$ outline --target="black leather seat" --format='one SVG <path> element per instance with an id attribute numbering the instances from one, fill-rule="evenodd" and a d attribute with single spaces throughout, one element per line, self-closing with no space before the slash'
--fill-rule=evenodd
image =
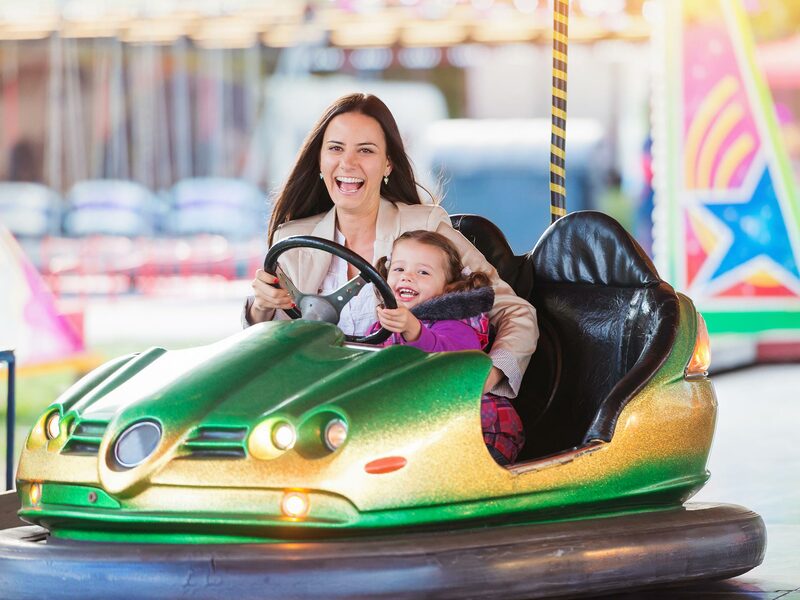
<path id="1" fill-rule="evenodd" d="M 519 459 L 545 455 L 596 440 L 610 441 L 621 409 L 666 360 L 675 340 L 678 324 L 678 299 L 672 287 L 660 279 L 653 264 L 635 240 L 611 217 L 595 211 L 580 211 L 569 214 L 548 228 L 531 253 L 516 257 L 498 228 L 484 218 L 473 215 L 452 216 L 453 225 L 477 246 L 517 293 L 537 307 L 541 340 L 525 375 L 519 397 L 514 401 L 526 427 L 527 443 Z"/>

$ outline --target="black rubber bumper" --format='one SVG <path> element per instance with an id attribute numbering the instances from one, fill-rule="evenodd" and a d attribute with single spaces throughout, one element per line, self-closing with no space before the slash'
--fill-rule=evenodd
<path id="1" fill-rule="evenodd" d="M 507 600 L 607 593 L 619 590 L 732 577 L 761 564 L 767 539 L 764 524 L 759 515 L 740 506 L 689 504 L 684 509 L 556 523 L 479 528 L 446 532 L 409 533 L 344 541 L 230 545 L 174 545 L 71 542 L 51 538 L 39 527 L 21 527 L 0 531 L 0 587 L 3 599 L 83 598 L 170 599 L 185 597 L 200 599 L 275 599 L 478 598 Z"/>

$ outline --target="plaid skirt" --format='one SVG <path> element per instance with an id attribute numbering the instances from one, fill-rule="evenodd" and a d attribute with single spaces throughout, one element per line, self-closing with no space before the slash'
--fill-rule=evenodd
<path id="1" fill-rule="evenodd" d="M 483 395 L 481 405 L 481 422 L 484 441 L 493 456 L 498 458 L 497 453 L 511 463 L 515 460 L 525 441 L 525 437 L 521 419 L 511 403 L 507 398 L 488 393 Z"/>

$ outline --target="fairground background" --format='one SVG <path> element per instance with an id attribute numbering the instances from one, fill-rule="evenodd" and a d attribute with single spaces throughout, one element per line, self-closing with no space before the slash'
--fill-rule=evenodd
<path id="1" fill-rule="evenodd" d="M 263 260 L 269 205 L 311 124 L 330 101 L 349 91 L 371 91 L 385 100 L 397 118 L 420 179 L 450 212 L 482 213 L 501 226 L 517 254 L 530 250 L 548 223 L 551 7 L 543 0 L 0 0 L 0 349 L 16 349 L 17 453 L 34 418 L 80 375 L 109 358 L 155 345 L 176 348 L 211 342 L 240 330 L 240 307 L 253 273 Z M 800 380 L 800 83 L 800 4 L 794 0 L 719 0 L 700 3 L 660 0 L 575 0 L 571 3 L 567 145 L 567 205 L 570 210 L 595 209 L 611 213 L 634 235 L 668 281 L 693 297 L 709 323 L 717 371 L 759 363 L 785 362 L 719 375 L 720 419 L 706 498 L 746 503 L 774 523 L 798 527 L 798 510 L 777 502 L 759 458 L 769 452 L 783 461 L 786 486 L 800 480 L 800 461 L 782 413 L 799 416 L 791 398 Z M 5 418 L 7 369 L 0 364 L 0 419 Z M 776 570 L 792 553 L 771 560 Z M 745 489 L 737 484 L 749 477 L 757 483 Z"/>

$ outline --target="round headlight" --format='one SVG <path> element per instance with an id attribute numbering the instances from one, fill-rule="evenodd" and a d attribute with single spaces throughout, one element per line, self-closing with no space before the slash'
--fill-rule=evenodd
<path id="1" fill-rule="evenodd" d="M 310 506 L 309 499 L 306 494 L 299 492 L 289 492 L 284 495 L 281 504 L 281 510 L 287 517 L 294 518 L 299 518 L 303 517 L 308 513 Z"/>
<path id="2" fill-rule="evenodd" d="M 272 434 L 272 439 L 274 446 L 280 450 L 288 450 L 294 446 L 296 439 L 296 433 L 294 427 L 288 422 L 283 421 L 278 423 L 273 427 Z"/>
<path id="3" fill-rule="evenodd" d="M 346 440 L 348 431 L 346 423 L 340 419 L 332 419 L 326 426 L 324 432 L 324 441 L 327 447 L 332 451 L 334 451 L 340 447 Z"/>
<path id="4" fill-rule="evenodd" d="M 119 437 L 114 447 L 114 457 L 119 465 L 126 468 L 132 468 L 142 463 L 156 448 L 160 441 L 162 433 L 159 425 L 151 421 L 141 421 L 127 428 Z"/>
<path id="5" fill-rule="evenodd" d="M 51 414 L 46 420 L 45 429 L 46 435 L 49 440 L 52 440 L 58 437 L 60 433 L 60 424 L 61 418 L 60 413 L 57 411 Z"/>

